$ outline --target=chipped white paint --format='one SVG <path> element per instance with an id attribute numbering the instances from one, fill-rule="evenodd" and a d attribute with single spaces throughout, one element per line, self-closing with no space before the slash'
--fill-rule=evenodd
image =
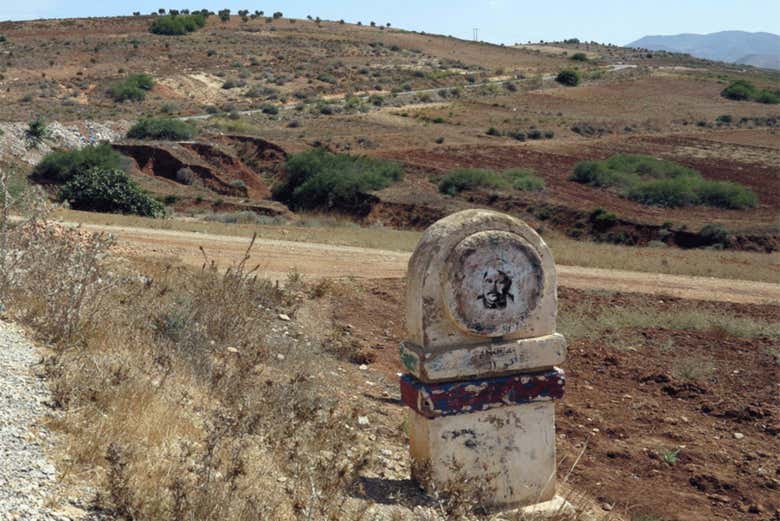
<path id="1" fill-rule="evenodd" d="M 565 359 L 567 351 L 565 338 L 557 333 L 540 337 L 472 346 L 454 346 L 449 350 L 437 352 L 427 352 L 417 345 L 404 343 L 402 347 L 402 360 L 408 359 L 407 370 L 423 382 L 443 381 L 490 375 L 495 376 L 516 373 L 521 371 L 528 372 L 561 364 Z"/>

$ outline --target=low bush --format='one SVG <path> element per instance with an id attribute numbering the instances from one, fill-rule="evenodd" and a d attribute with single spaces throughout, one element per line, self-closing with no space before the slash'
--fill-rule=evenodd
<path id="1" fill-rule="evenodd" d="M 395 162 L 374 158 L 344 154 L 333 154 L 319 147 L 311 150 L 290 156 L 285 165 L 286 179 L 273 190 L 274 198 L 295 209 L 331 208 L 354 212 L 361 212 L 367 209 L 365 196 L 367 192 L 383 189 L 402 178 L 403 172 L 402 166 Z"/>
<path id="2" fill-rule="evenodd" d="M 717 245 L 721 246 L 725 246 L 728 244 L 730 237 L 730 233 L 722 226 L 718 224 L 707 224 L 700 230 L 699 235 L 708 245 L 713 246 Z"/>
<path id="3" fill-rule="evenodd" d="M 774 91 L 775 92 L 765 89 L 758 92 L 755 97 L 755 101 L 766 104 L 780 104 L 780 90 Z"/>
<path id="4" fill-rule="evenodd" d="M 745 80 L 737 80 L 724 89 L 720 94 L 725 98 L 738 101 L 753 101 L 768 104 L 780 104 L 780 89 L 773 91 L 769 89 L 759 89 L 750 82 Z"/>
<path id="5" fill-rule="evenodd" d="M 755 88 L 753 84 L 747 81 L 739 80 L 734 82 L 721 92 L 721 96 L 734 100 L 749 100 L 755 95 Z"/>
<path id="6" fill-rule="evenodd" d="M 48 124 L 44 118 L 40 116 L 38 116 L 29 122 L 28 127 L 25 131 L 25 136 L 31 145 L 35 147 L 51 134 Z"/>
<path id="7" fill-rule="evenodd" d="M 222 89 L 228 90 L 236 88 L 244 87 L 247 83 L 243 80 L 239 79 L 230 79 L 223 82 Z"/>
<path id="8" fill-rule="evenodd" d="M 31 176 L 38 181 L 64 183 L 76 175 L 96 168 L 102 170 L 113 170 L 121 167 L 121 157 L 108 143 L 92 146 L 86 146 L 80 149 L 65 151 L 55 151 L 48 154 L 34 167 Z"/>
<path id="9" fill-rule="evenodd" d="M 503 189 L 511 189 L 529 191 L 536 191 L 544 189 L 544 181 L 531 170 L 525 169 L 511 169 L 501 172 L 496 172 L 492 170 L 471 168 L 472 169 L 461 169 L 451 172 L 442 178 L 438 186 L 440 193 L 453 196 L 464 190 L 472 190 L 476 188 Z"/>
<path id="10" fill-rule="evenodd" d="M 166 16 L 159 16 L 153 21 L 149 29 L 151 33 L 162 35 L 183 35 L 194 31 L 205 26 L 206 18 L 202 13 L 187 15 L 180 15 L 170 14 Z"/>
<path id="11" fill-rule="evenodd" d="M 453 196 L 464 190 L 469 190 L 480 187 L 497 189 L 509 187 L 509 182 L 504 177 L 492 170 L 471 168 L 472 169 L 462 169 L 454 171 L 446 175 L 440 182 L 438 186 L 440 192 L 444 194 Z"/>
<path id="12" fill-rule="evenodd" d="M 587 62 L 588 58 L 586 54 L 582 52 L 578 52 L 578 53 L 573 54 L 570 59 L 574 61 Z"/>
<path id="13" fill-rule="evenodd" d="M 589 217 L 590 222 L 598 229 L 606 229 L 617 224 L 617 217 L 614 213 L 606 211 L 602 208 L 597 208 L 592 211 Z"/>
<path id="14" fill-rule="evenodd" d="M 584 161 L 577 164 L 570 179 L 577 182 L 597 187 L 616 187 L 623 197 L 648 205 L 666 207 L 679 207 L 697 205 L 705 205 L 722 208 L 739 209 L 756 207 L 757 199 L 753 192 L 738 183 L 706 180 L 696 171 L 674 162 L 656 159 L 650 156 L 619 154 L 603 161 Z"/>
<path id="15" fill-rule="evenodd" d="M 196 134 L 196 129 L 192 126 L 183 121 L 174 119 L 164 118 L 147 118 L 141 120 L 130 129 L 127 134 L 127 138 L 138 139 L 175 140 L 188 140 L 193 138 Z"/>
<path id="16" fill-rule="evenodd" d="M 640 182 L 628 189 L 627 194 L 628 198 L 646 205 L 672 208 L 690 206 L 698 204 L 699 200 L 697 192 L 697 179 L 688 177 L 681 177 L 677 178 L 662 179 Z"/>
<path id="17" fill-rule="evenodd" d="M 534 171 L 529 169 L 510 169 L 503 172 L 503 175 L 509 179 L 513 188 L 517 190 L 526 191 L 539 191 L 544 189 L 545 185 L 544 180 L 536 175 Z"/>
<path id="18" fill-rule="evenodd" d="M 79 172 L 68 180 L 60 190 L 59 196 L 62 201 L 67 201 L 72 208 L 79 210 L 114 213 L 125 213 L 151 217 L 161 216 L 164 212 L 164 208 L 161 203 L 153 199 L 139 188 L 125 172 L 119 169 L 107 169 L 93 168 L 83 172 Z"/>
<path id="19" fill-rule="evenodd" d="M 706 181 L 698 187 L 698 195 L 700 203 L 713 207 L 739 209 L 756 207 L 758 201 L 756 194 L 739 183 L 728 181 Z"/>
<path id="20" fill-rule="evenodd" d="M 555 79 L 559 83 L 565 86 L 577 86 L 580 82 L 581 77 L 579 71 L 572 69 L 566 69 L 559 72 Z"/>
<path id="21" fill-rule="evenodd" d="M 154 79 L 149 74 L 133 74 L 109 87 L 109 94 L 115 102 L 134 101 L 141 101 L 145 99 L 146 93 L 154 86 Z"/>

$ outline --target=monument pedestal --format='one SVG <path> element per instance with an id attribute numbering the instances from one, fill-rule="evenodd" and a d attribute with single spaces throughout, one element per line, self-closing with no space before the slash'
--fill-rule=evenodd
<path id="1" fill-rule="evenodd" d="M 411 453 L 415 466 L 412 476 L 430 492 L 433 487 L 448 487 L 455 480 L 463 480 L 466 476 L 470 482 L 490 492 L 488 507 L 500 510 L 546 501 L 554 498 L 556 465 L 555 451 L 554 402 L 548 401 L 508 406 L 477 412 L 429 419 L 413 411 L 409 412 L 409 430 Z"/>
<path id="2" fill-rule="evenodd" d="M 556 469 L 554 400 L 562 398 L 565 381 L 564 372 L 555 366 L 566 359 L 566 341 L 555 329 L 557 309 L 557 280 L 553 258 L 542 238 L 522 221 L 496 212 L 469 209 L 441 219 L 426 231 L 410 260 L 407 282 L 407 337 L 400 350 L 401 361 L 408 373 L 401 377 L 401 400 L 410 408 L 409 433 L 414 478 L 429 491 L 445 492 L 464 485 L 464 491 L 478 493 L 481 504 L 495 511 L 548 503 L 555 497 Z"/>
<path id="3" fill-rule="evenodd" d="M 556 465 L 555 453 L 554 400 L 563 396 L 565 376 L 562 370 L 554 368 L 548 370 L 499 377 L 450 382 L 425 383 L 408 374 L 401 378 L 401 399 L 409 408 L 409 431 L 411 455 L 414 462 L 413 477 L 430 491 L 434 488 L 446 488 L 464 479 L 488 492 L 485 506 L 500 510 L 549 500 L 554 496 Z"/>

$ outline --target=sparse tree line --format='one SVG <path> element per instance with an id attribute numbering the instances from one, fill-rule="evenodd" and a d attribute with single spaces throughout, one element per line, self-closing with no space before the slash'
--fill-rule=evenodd
<path id="1" fill-rule="evenodd" d="M 227 8 L 215 12 L 205 9 L 191 11 L 187 9 L 170 9 L 160 8 L 148 15 L 157 18 L 150 27 L 150 32 L 165 35 L 183 35 L 194 31 L 204 26 L 208 18 L 212 16 L 217 16 L 221 22 L 225 23 L 229 22 L 233 14 L 231 9 Z M 258 10 L 240 9 L 235 14 L 244 22 L 265 17 L 266 24 L 285 17 L 282 11 L 277 11 L 266 17 L 264 10 Z M 370 27 L 389 28 L 393 25 L 389 21 L 383 25 L 371 20 Z M 315 23 L 319 26 L 323 20 L 319 16 L 315 17 L 308 15 L 307 19 Z M 141 11 L 134 11 L 133 16 L 141 16 Z M 339 19 L 338 24 L 346 24 L 344 19 Z M 295 23 L 296 19 L 289 19 L 290 23 Z M 362 22 L 358 20 L 357 25 L 362 26 Z"/>

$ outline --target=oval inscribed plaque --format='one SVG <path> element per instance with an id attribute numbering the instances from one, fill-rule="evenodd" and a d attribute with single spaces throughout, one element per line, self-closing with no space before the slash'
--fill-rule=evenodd
<path id="1" fill-rule="evenodd" d="M 482 231 L 465 238 L 452 251 L 446 262 L 443 286 L 445 302 L 452 318 L 459 327 L 475 334 L 493 337 L 503 336 L 515 332 L 524 325 L 529 315 L 539 302 L 543 287 L 543 276 L 540 258 L 534 248 L 518 235 L 500 231 Z"/>

